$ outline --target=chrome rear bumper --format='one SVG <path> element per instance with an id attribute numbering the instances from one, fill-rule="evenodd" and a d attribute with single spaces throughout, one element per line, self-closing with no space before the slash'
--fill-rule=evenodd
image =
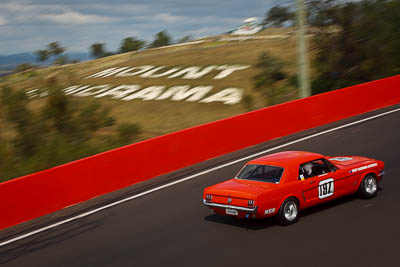
<path id="1" fill-rule="evenodd" d="M 203 200 L 203 204 L 210 207 L 225 208 L 233 209 L 250 213 L 256 213 L 258 207 L 256 206 L 253 208 L 249 208 L 238 206 L 234 206 L 230 205 L 220 204 L 209 202 L 207 202 L 204 198 Z"/>

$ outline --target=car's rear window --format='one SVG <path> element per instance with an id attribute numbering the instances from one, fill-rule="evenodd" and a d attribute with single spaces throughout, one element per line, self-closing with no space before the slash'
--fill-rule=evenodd
<path id="1" fill-rule="evenodd" d="M 237 176 L 237 179 L 250 180 L 260 181 L 272 183 L 279 183 L 284 170 L 282 167 L 273 166 L 265 165 L 252 164 L 248 164 L 241 170 Z"/>

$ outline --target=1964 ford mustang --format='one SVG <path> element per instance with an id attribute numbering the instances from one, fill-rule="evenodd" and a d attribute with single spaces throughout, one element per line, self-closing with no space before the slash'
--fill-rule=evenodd
<path id="1" fill-rule="evenodd" d="M 357 156 L 351 156 L 331 157 L 309 152 L 293 151 L 286 151 L 265 156 L 248 162 L 240 171 L 235 178 L 226 181 L 206 188 L 203 194 L 203 203 L 216 213 L 234 216 L 241 218 L 259 218 L 275 216 L 279 223 L 287 226 L 297 221 L 300 210 L 347 195 L 358 193 L 361 198 L 371 198 L 376 196 L 379 182 L 383 177 L 384 162 L 378 160 Z"/>

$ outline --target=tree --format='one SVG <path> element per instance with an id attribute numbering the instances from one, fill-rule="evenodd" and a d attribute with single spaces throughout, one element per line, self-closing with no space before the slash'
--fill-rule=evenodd
<path id="1" fill-rule="evenodd" d="M 0 182 L 3 182 L 4 179 L 11 176 L 15 173 L 15 161 L 14 156 L 12 150 L 10 146 L 6 141 L 7 140 L 2 140 L 1 135 L 0 138 L 0 158 L 2 159 L 0 162 Z"/>
<path id="2" fill-rule="evenodd" d="M 142 48 L 146 45 L 146 42 L 142 40 L 137 39 L 134 37 L 128 37 L 124 39 L 123 39 L 121 43 L 120 50 L 121 53 L 123 53 L 140 50 Z"/>
<path id="3" fill-rule="evenodd" d="M 253 105 L 254 107 L 254 102 L 253 97 L 249 94 L 245 94 L 243 98 L 243 101 L 242 102 L 244 106 L 247 111 L 252 111 L 254 109 Z"/>
<path id="4" fill-rule="evenodd" d="M 95 43 L 90 46 L 90 53 L 92 57 L 99 58 L 104 57 L 106 53 L 105 48 L 104 49 L 105 45 L 104 43 Z"/>
<path id="5" fill-rule="evenodd" d="M 293 12 L 290 12 L 289 8 L 288 7 L 280 6 L 275 6 L 270 9 L 266 14 L 262 24 L 265 27 L 269 25 L 276 27 L 282 27 L 286 21 L 287 22 L 293 20 L 294 16 Z"/>
<path id="6" fill-rule="evenodd" d="M 62 65 L 70 63 L 70 62 L 69 58 L 65 55 L 61 56 L 60 56 L 56 58 L 53 62 L 53 64 L 58 65 Z"/>
<path id="7" fill-rule="evenodd" d="M 122 123 L 118 128 L 118 137 L 120 142 L 123 143 L 129 144 L 130 143 L 139 135 L 141 131 L 140 127 L 136 124 L 126 123 Z"/>
<path id="8" fill-rule="evenodd" d="M 150 46 L 151 48 L 155 48 L 170 45 L 171 43 L 171 38 L 167 31 L 163 31 L 158 33 L 157 33 L 154 40 L 151 44 Z"/>
<path id="9" fill-rule="evenodd" d="M 22 158 L 27 158 L 34 155 L 39 145 L 43 135 L 39 133 L 42 124 L 35 118 L 35 114 L 27 108 L 28 100 L 26 94 L 22 91 L 13 91 L 11 88 L 7 87 L 2 89 L 1 101 L 4 106 L 5 112 L 5 117 L 7 121 L 15 126 L 16 135 L 13 141 L 13 143 L 16 154 Z M 46 132 L 44 128 L 42 132 Z"/>
<path id="10" fill-rule="evenodd" d="M 313 94 L 329 91 L 386 77 L 398 74 L 400 70 L 400 53 L 397 51 L 400 46 L 400 37 L 398 29 L 400 28 L 400 1 L 379 1 L 365 0 L 358 2 L 350 2 L 345 4 L 333 6 L 323 10 L 325 21 L 331 21 L 339 30 L 333 34 L 329 32 L 322 32 L 315 37 L 314 43 L 317 48 L 318 53 L 314 62 L 316 71 L 316 75 L 312 82 L 312 90 Z M 335 10 L 329 13 L 325 10 Z"/>
<path id="11" fill-rule="evenodd" d="M 85 157 L 134 142 L 137 138 L 141 131 L 137 124 L 130 124 L 115 125 L 115 119 L 108 114 L 110 110 L 101 106 L 96 102 L 81 102 L 65 95 L 63 91 L 58 87 L 56 79 L 52 78 L 47 83 L 48 94 L 43 105 L 34 109 L 30 109 L 29 100 L 24 91 L 5 87 L 0 90 L 0 122 L 2 126 L 2 130 L 7 129 L 12 133 L 11 135 L 0 132 L 0 181 L 38 171 Z M 107 133 L 100 130 L 105 127 L 114 127 L 110 129 L 114 134 Z"/>
<path id="12" fill-rule="evenodd" d="M 37 61 L 43 62 L 48 60 L 49 56 L 49 52 L 46 50 L 39 50 L 35 51 L 35 53 L 37 57 Z"/>
<path id="13" fill-rule="evenodd" d="M 320 27 L 324 27 L 334 25 L 337 23 L 336 14 L 340 5 L 340 0 L 309 0 L 307 3 L 307 12 L 308 24 L 312 26 Z"/>
<path id="14" fill-rule="evenodd" d="M 193 40 L 193 36 L 189 35 L 187 35 L 183 37 L 176 42 L 179 43 L 184 43 L 189 42 Z"/>
<path id="15" fill-rule="evenodd" d="M 278 59 L 265 52 L 260 55 L 256 66 L 261 72 L 254 77 L 254 85 L 255 89 L 259 91 L 264 95 L 267 100 L 267 103 L 272 105 L 279 103 L 278 97 L 281 90 L 276 85 L 276 83 L 282 80 L 286 79 L 287 75 L 283 70 L 284 63 Z"/>
<path id="16" fill-rule="evenodd" d="M 53 42 L 47 45 L 47 49 L 41 50 L 37 50 L 35 53 L 37 56 L 38 61 L 43 61 L 43 62 L 47 60 L 53 56 L 55 57 L 53 63 L 59 58 L 62 56 L 59 56 L 67 50 L 58 43 L 60 42 Z M 60 59 L 59 62 L 64 62 L 66 58 L 62 59 Z"/>
<path id="17" fill-rule="evenodd" d="M 19 64 L 15 69 L 15 72 L 24 72 L 22 71 L 32 70 L 36 68 L 36 66 L 29 63 L 21 63 L 23 64 Z"/>
<path id="18" fill-rule="evenodd" d="M 260 69 L 261 71 L 260 75 L 255 76 L 256 80 L 256 87 L 261 87 L 267 85 L 267 86 L 273 84 L 274 82 L 282 80 L 286 78 L 286 74 L 282 70 L 284 65 L 283 62 L 265 52 L 260 55 L 260 56 L 256 65 L 256 67 Z"/>
<path id="19" fill-rule="evenodd" d="M 50 55 L 58 56 L 66 51 L 67 50 L 58 43 L 60 42 L 53 42 L 47 45 L 47 50 Z"/>

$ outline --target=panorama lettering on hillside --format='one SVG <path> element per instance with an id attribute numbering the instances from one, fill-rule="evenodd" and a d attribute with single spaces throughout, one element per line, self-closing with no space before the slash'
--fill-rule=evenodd
<path id="1" fill-rule="evenodd" d="M 197 102 L 204 103 L 219 102 L 232 105 L 240 102 L 242 98 L 243 90 L 239 88 L 227 88 L 208 96 L 207 95 L 213 88 L 213 86 L 199 86 L 191 87 L 188 85 L 173 86 L 168 88 L 165 86 L 150 86 L 142 89 L 140 85 L 135 84 L 114 86 L 107 84 L 103 85 L 74 85 L 63 90 L 66 95 L 72 95 L 78 97 L 86 97 L 91 96 L 97 98 L 108 97 L 125 101 L 128 101 L 136 99 L 145 100 L 165 100 L 169 99 L 175 101 L 180 101 L 184 100 L 190 102 Z"/>

